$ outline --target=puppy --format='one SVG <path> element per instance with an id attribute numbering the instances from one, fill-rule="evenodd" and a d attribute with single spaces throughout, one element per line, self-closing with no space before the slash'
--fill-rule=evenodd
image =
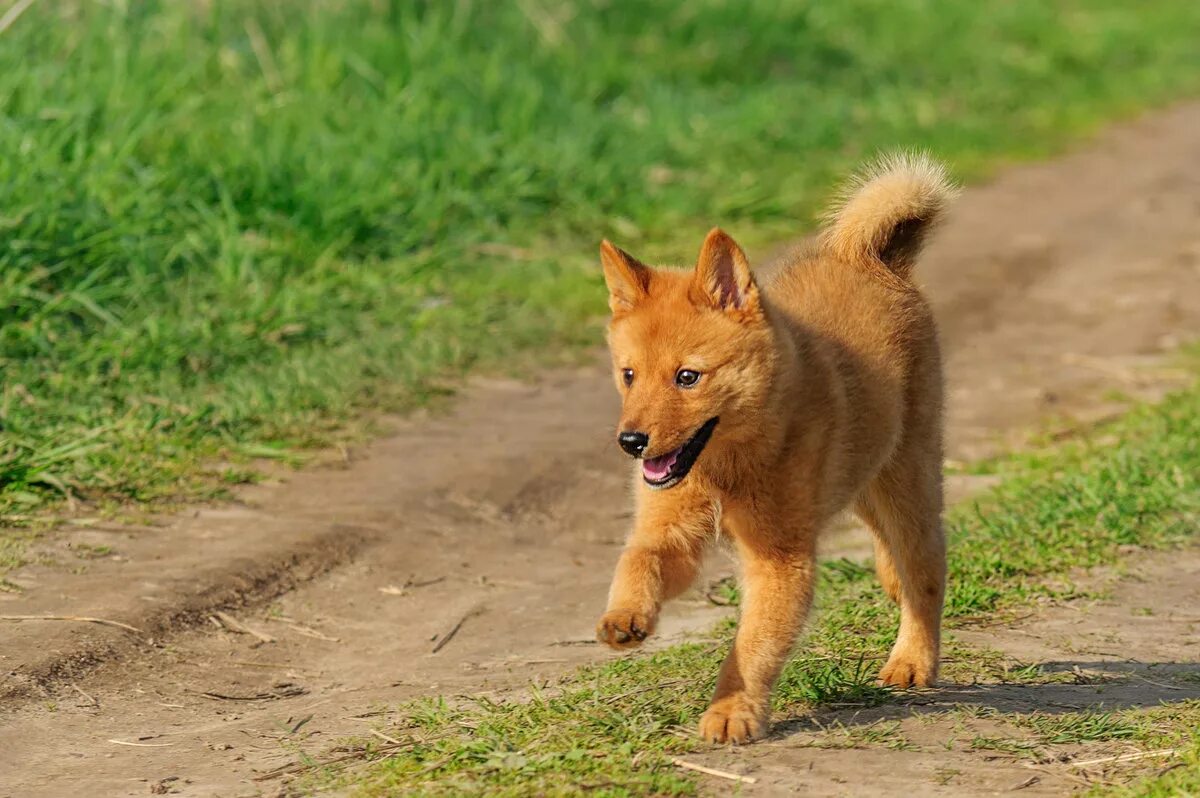
<path id="1" fill-rule="evenodd" d="M 623 401 L 617 443 L 637 463 L 635 525 L 616 568 L 607 609 L 597 625 L 598 639 L 617 650 L 635 647 L 654 632 L 661 606 L 692 584 L 707 546 L 720 531 L 732 541 L 741 565 L 742 605 L 736 638 L 721 669 L 712 703 L 700 720 L 699 733 L 707 741 L 745 743 L 767 732 L 772 688 L 812 604 L 817 536 L 835 514 L 849 506 L 874 533 L 877 572 L 883 588 L 901 609 L 900 631 L 879 678 L 897 688 L 932 685 L 937 677 L 945 575 L 945 548 L 942 521 L 942 374 L 936 328 L 929 306 L 910 278 L 926 236 L 954 193 L 942 166 L 922 156 L 896 156 L 883 160 L 857 178 L 833 208 L 816 243 L 792 256 L 766 279 L 757 281 L 741 247 L 719 228 L 708 233 L 693 270 L 651 268 L 605 240 L 601 255 L 612 315 L 608 331 L 615 381 Z"/>

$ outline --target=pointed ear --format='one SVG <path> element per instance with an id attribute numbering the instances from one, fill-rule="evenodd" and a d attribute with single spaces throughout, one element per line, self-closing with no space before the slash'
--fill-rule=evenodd
<path id="1" fill-rule="evenodd" d="M 722 310 L 757 310 L 759 306 L 758 290 L 750 270 L 750 266 L 744 252 L 732 238 L 718 228 L 714 228 L 707 236 L 702 247 L 695 270 L 692 287 L 694 300 Z"/>
<path id="2" fill-rule="evenodd" d="M 603 272 L 609 292 L 609 306 L 614 315 L 631 310 L 639 302 L 647 296 L 652 271 L 628 253 L 613 245 L 607 240 L 603 240 L 600 247 Z"/>

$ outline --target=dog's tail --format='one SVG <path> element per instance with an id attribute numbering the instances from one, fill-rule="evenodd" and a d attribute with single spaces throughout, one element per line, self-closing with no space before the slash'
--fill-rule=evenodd
<path id="1" fill-rule="evenodd" d="M 822 245 L 834 255 L 851 262 L 878 261 L 900 277 L 908 278 L 929 230 L 937 221 L 947 204 L 958 193 L 943 165 L 924 154 L 899 154 L 882 157 L 851 180 L 826 217 L 826 225 L 821 234 Z"/>

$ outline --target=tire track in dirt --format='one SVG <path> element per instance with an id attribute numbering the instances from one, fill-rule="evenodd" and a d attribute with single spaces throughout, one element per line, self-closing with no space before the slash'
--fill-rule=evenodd
<path id="1" fill-rule="evenodd" d="M 284 482 L 246 490 L 238 506 L 200 510 L 154 528 L 74 530 L 51 538 L 43 552 L 68 561 L 70 544 L 111 545 L 116 556 L 91 561 L 81 576 L 60 565 L 32 565 L 11 576 L 25 591 L 0 598 L 0 614 L 87 614 L 147 627 L 166 644 L 152 649 L 131 646 L 118 629 L 47 623 L 0 626 L 4 690 L 9 696 L 0 725 L 0 795 L 53 795 L 81 783 L 102 794 L 141 795 L 163 778 L 184 795 L 257 794 L 255 775 L 291 758 L 281 741 L 317 751 L 379 719 L 368 711 L 415 695 L 504 689 L 603 655 L 592 646 L 573 644 L 590 637 L 629 518 L 627 470 L 611 440 L 617 400 L 603 365 L 545 375 L 533 383 L 475 380 L 448 413 L 399 421 L 395 434 L 355 453 L 349 462 L 289 475 Z M 1101 397 L 1111 387 L 1135 396 L 1156 396 L 1173 378 L 1161 357 L 1200 324 L 1200 107 L 1193 103 L 1114 129 L 1078 153 L 1049 163 L 1016 168 L 963 196 L 919 268 L 942 325 L 950 384 L 948 441 L 951 458 L 967 461 L 1019 442 L 1030 426 L 1051 415 L 1082 424 L 1119 406 Z M 291 553 L 346 535 L 349 546 L 326 550 L 341 563 L 307 582 L 288 576 Z M 720 612 L 693 596 L 668 610 L 663 638 L 709 624 Z M 248 565 L 274 561 L 279 587 L 295 586 L 264 611 L 255 604 L 279 592 L 245 587 Z M 238 618 L 275 642 L 187 622 L 239 606 Z M 858 552 L 862 539 L 850 531 L 836 538 L 837 552 Z M 459 631 L 435 654 L 432 649 L 461 620 Z M 138 740 L 163 747 L 132 747 L 108 742 Z M 205 694 L 266 698 L 229 702 Z M 63 671 L 60 664 L 81 657 L 80 667 Z"/>

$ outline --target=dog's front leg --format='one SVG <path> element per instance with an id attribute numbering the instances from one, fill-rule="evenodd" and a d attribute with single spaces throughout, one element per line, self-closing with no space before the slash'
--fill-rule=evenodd
<path id="1" fill-rule="evenodd" d="M 705 741 L 743 743 L 763 736 L 768 728 L 771 692 L 811 604 L 815 566 L 815 551 L 811 544 L 801 543 L 787 546 L 770 545 L 756 546 L 739 545 L 743 566 L 741 617 L 734 644 L 722 666 L 713 702 L 700 720 L 699 733 Z"/>
<path id="2" fill-rule="evenodd" d="M 662 604 L 686 590 L 697 574 L 707 545 L 715 535 L 716 519 L 715 503 L 698 492 L 686 491 L 658 494 L 642 487 L 633 531 L 619 560 L 610 591 L 607 611 L 597 624 L 597 639 L 616 649 L 636 647 L 654 631 Z"/>

